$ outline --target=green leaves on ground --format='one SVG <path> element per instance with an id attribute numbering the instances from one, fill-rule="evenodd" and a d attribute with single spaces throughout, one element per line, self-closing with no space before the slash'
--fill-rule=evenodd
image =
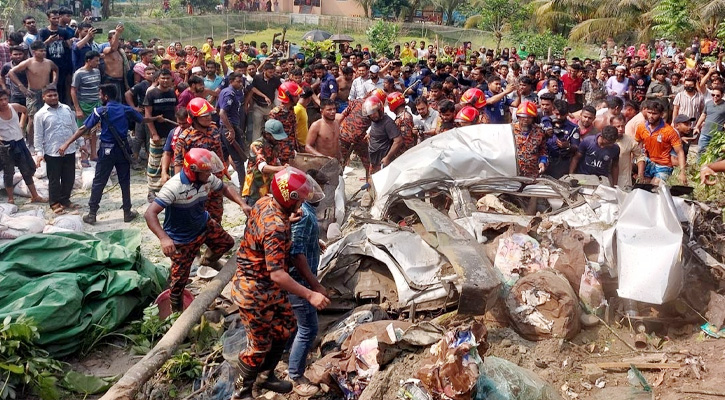
<path id="1" fill-rule="evenodd" d="M 172 314 L 164 320 L 159 317 L 158 305 L 154 304 L 144 309 L 142 319 L 131 322 L 125 332 L 124 337 L 133 342 L 132 351 L 136 354 L 145 354 L 149 352 L 157 342 L 171 327 L 181 314 L 177 313 Z"/>
<path id="2" fill-rule="evenodd" d="M 117 377 L 107 378 L 100 378 L 93 375 L 85 375 L 75 371 L 71 371 L 66 374 L 61 383 L 64 387 L 74 392 L 88 395 L 102 393 L 108 390 L 113 384 Z"/>
<path id="3" fill-rule="evenodd" d="M 177 354 L 171 358 L 161 367 L 160 372 L 166 376 L 169 380 L 176 380 L 180 378 L 191 380 L 195 379 L 201 376 L 203 371 L 203 365 L 195 356 L 188 352 L 184 351 Z"/>

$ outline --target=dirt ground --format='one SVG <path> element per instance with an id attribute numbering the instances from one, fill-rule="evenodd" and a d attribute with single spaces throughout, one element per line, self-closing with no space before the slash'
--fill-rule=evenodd
<path id="1" fill-rule="evenodd" d="M 635 332 L 626 325 L 612 324 L 619 338 L 601 323 L 593 327 L 585 328 L 572 340 L 553 339 L 536 342 L 525 340 L 498 318 L 489 313 L 484 319 L 488 332 L 489 349 L 485 356 L 498 356 L 535 372 L 561 393 L 564 399 L 656 399 L 667 400 L 723 398 L 722 378 L 725 374 L 725 340 L 710 339 L 700 332 L 698 323 L 692 323 L 650 338 L 647 350 L 634 353 L 623 341 L 633 343 Z M 122 222 L 121 195 L 118 185 L 106 187 L 98 217 L 98 223 L 94 226 L 84 225 L 85 229 L 90 232 L 127 228 L 139 229 L 143 233 L 142 253 L 153 262 L 168 265 L 168 259 L 161 253 L 158 240 L 147 228 L 142 215 L 148 205 L 146 198 L 146 179 L 142 171 L 132 171 L 132 193 L 133 207 L 141 216 L 130 224 Z M 637 390 L 627 382 L 627 371 L 605 371 L 603 375 L 606 383 L 603 389 L 594 386 L 595 377 L 587 377 L 582 368 L 582 364 L 608 362 L 628 362 L 643 357 L 683 364 L 681 368 L 658 371 L 642 371 L 648 383 L 653 386 L 653 393 L 647 393 Z M 427 350 L 422 348 L 416 353 L 405 352 L 376 374 L 361 400 L 395 399 L 401 380 L 410 378 L 421 363 Z M 128 351 L 111 346 L 102 346 L 82 360 L 70 360 L 73 368 L 81 372 L 105 376 L 122 374 L 141 357 L 130 356 Z M 243 230 L 244 215 L 239 207 L 225 200 L 223 226 L 238 239 Z M 346 191 L 349 198 L 364 182 L 362 170 L 358 168 L 346 175 Z M 87 212 L 88 191 L 75 191 L 71 200 L 82 205 L 81 213 Z M 320 333 L 325 334 L 324 325 L 334 323 L 336 316 L 323 315 Z M 268 393 L 259 398 L 272 399 L 298 399 L 296 395 L 281 396 Z M 38 205 L 24 203 L 28 199 L 16 198 L 22 212 Z M 337 395 L 327 394 L 323 399 L 337 399 Z M 716 397 L 704 394 L 709 391 L 719 393 Z M 46 205 L 46 216 L 53 216 Z M 279 371 L 286 369 L 286 365 L 281 365 Z M 0 202 L 4 201 L 4 195 L 0 194 Z M 701 393 L 684 393 L 688 391 L 698 391 Z M 312 359 L 319 356 L 313 353 Z"/>

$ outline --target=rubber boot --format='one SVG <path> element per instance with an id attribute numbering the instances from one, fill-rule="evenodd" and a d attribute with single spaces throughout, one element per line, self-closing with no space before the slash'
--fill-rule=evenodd
<path id="1" fill-rule="evenodd" d="M 219 263 L 219 259 L 224 255 L 222 254 L 213 253 L 208 247 L 204 252 L 204 253 L 200 259 L 200 264 L 204 266 L 208 266 L 218 271 L 220 271 L 222 267 L 221 263 Z"/>
<path id="2" fill-rule="evenodd" d="M 286 345 L 286 341 L 275 341 L 272 346 L 260 368 L 260 376 L 261 380 L 258 385 L 260 387 L 274 392 L 283 394 L 290 393 L 293 389 L 293 385 L 290 381 L 280 380 L 275 373 L 275 369 L 282 357 Z"/>
<path id="3" fill-rule="evenodd" d="M 174 313 L 179 312 L 179 313 L 183 312 L 183 292 L 182 295 L 178 296 L 171 294 L 169 300 L 170 300 L 171 308 L 171 312 Z"/>
<path id="4" fill-rule="evenodd" d="M 258 369 L 257 369 L 246 364 L 240 360 L 239 362 L 240 374 L 236 381 L 236 388 L 237 390 L 231 398 L 233 400 L 253 400 L 254 398 L 252 393 L 254 384 L 258 374 Z"/>

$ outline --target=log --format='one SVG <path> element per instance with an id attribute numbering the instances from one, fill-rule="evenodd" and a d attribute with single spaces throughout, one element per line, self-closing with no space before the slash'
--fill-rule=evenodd
<path id="1" fill-rule="evenodd" d="M 177 348 L 185 339 L 190 331 L 200 320 L 203 314 L 230 281 L 236 270 L 236 255 L 228 260 L 218 275 L 206 285 L 200 293 L 161 339 L 154 348 L 124 374 L 122 378 L 107 391 L 100 400 L 132 400 L 142 387 L 173 354 Z"/>
<path id="2" fill-rule="evenodd" d="M 584 365 L 593 365 L 602 369 L 607 370 L 613 370 L 628 369 L 633 366 L 641 370 L 664 369 L 677 369 L 682 368 L 682 365 L 678 363 L 652 363 L 640 362 L 636 363 L 620 362 L 603 362 L 605 363 L 587 364 Z"/>

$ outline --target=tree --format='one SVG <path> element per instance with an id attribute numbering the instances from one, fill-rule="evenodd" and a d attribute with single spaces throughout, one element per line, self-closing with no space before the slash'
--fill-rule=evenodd
<path id="1" fill-rule="evenodd" d="M 374 8 L 378 10 L 382 16 L 387 17 L 391 15 L 396 19 L 399 19 L 403 10 L 410 8 L 410 4 L 408 0 L 376 0 L 374 4 Z"/>
<path id="2" fill-rule="evenodd" d="M 378 20 L 367 29 L 366 33 L 370 42 L 372 47 L 378 56 L 392 54 L 392 46 L 394 42 L 398 40 L 399 31 L 399 27 L 397 24 L 386 22 L 382 20 Z"/>
<path id="3" fill-rule="evenodd" d="M 366 18 L 370 18 L 370 11 L 375 3 L 377 1 L 375 0 L 355 0 L 359 6 L 363 9 L 365 19 Z"/>
<path id="4" fill-rule="evenodd" d="M 654 23 L 653 30 L 657 33 L 665 37 L 672 38 L 683 39 L 692 32 L 694 26 L 692 18 L 695 14 L 692 9 L 694 5 L 691 1 L 685 0 L 660 0 L 658 4 L 654 7 L 652 19 Z"/>
<path id="5" fill-rule="evenodd" d="M 464 5 L 465 0 L 431 0 L 432 4 L 439 9 L 445 14 L 446 18 L 446 25 L 453 25 L 453 14 L 463 3 Z"/>
<path id="6" fill-rule="evenodd" d="M 465 28 L 471 28 L 476 27 L 481 30 L 493 33 L 497 41 L 496 50 L 500 49 L 500 46 L 505 30 L 510 30 L 511 24 L 515 21 L 520 20 L 528 16 L 526 10 L 521 4 L 519 0 L 477 0 L 474 4 L 480 13 L 469 18 L 464 25 Z"/>

